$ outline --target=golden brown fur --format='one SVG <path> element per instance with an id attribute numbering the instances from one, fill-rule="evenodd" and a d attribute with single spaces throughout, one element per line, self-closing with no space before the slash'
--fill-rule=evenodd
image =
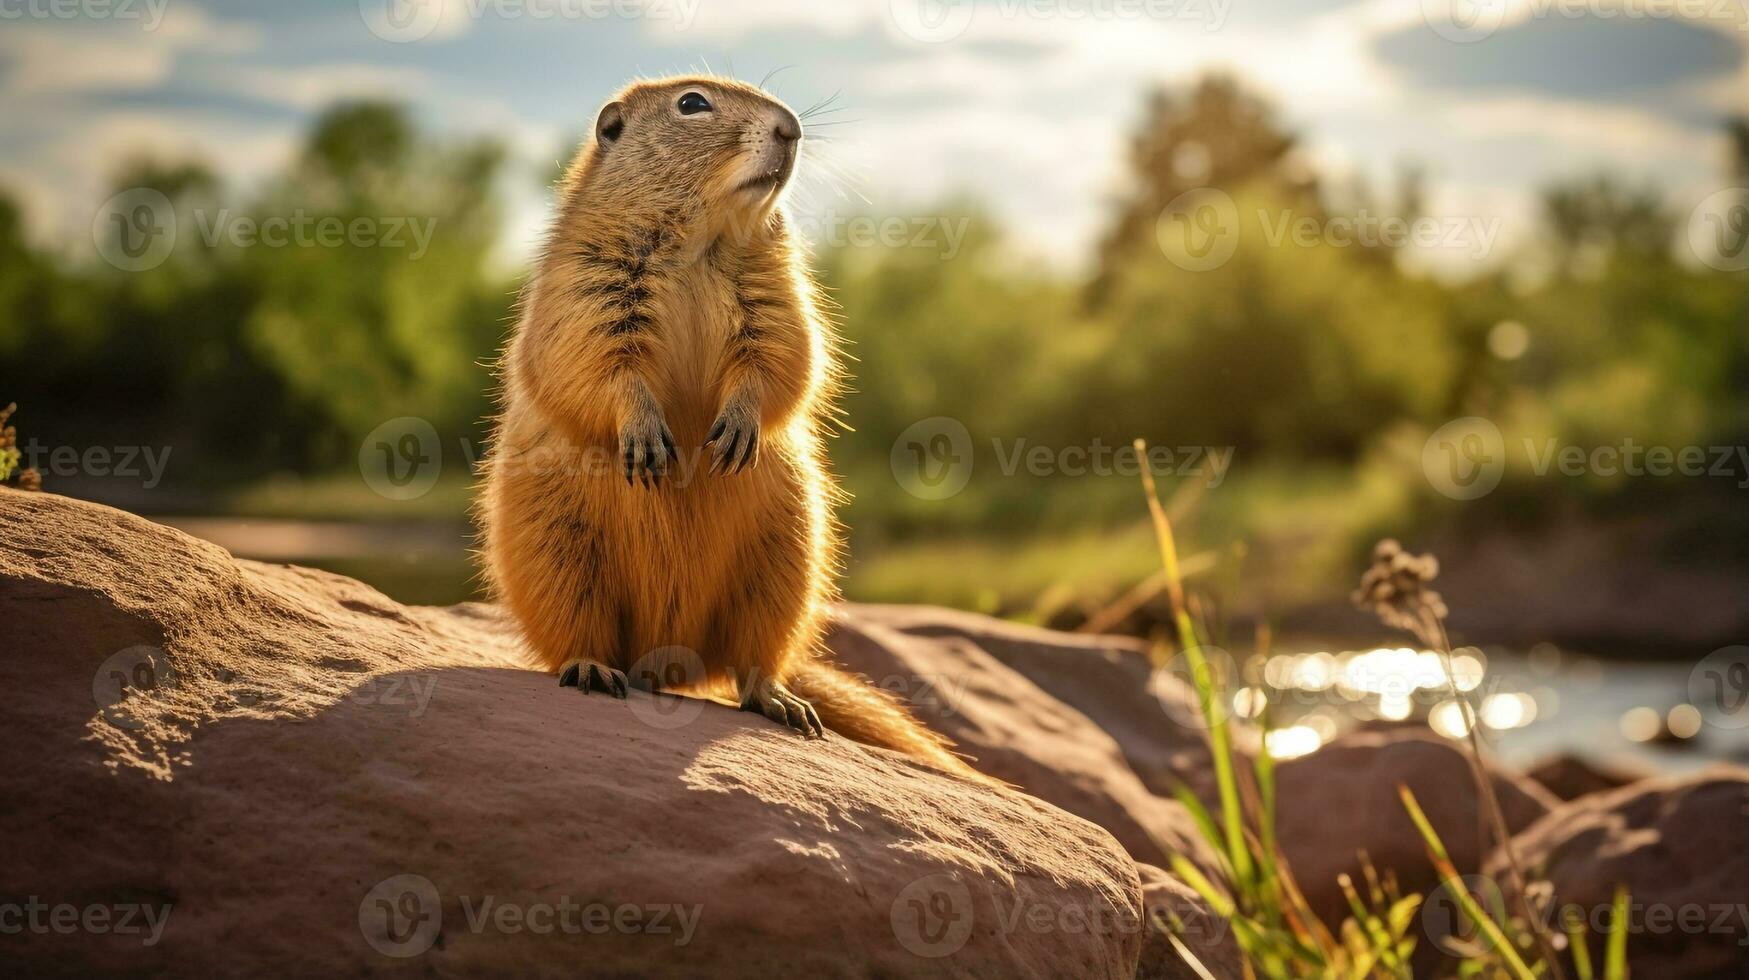
<path id="1" fill-rule="evenodd" d="M 828 325 L 815 308 L 813 288 L 776 201 L 799 149 L 800 121 L 759 89 L 725 79 L 698 77 L 635 82 L 609 103 L 563 181 L 558 210 L 545 250 L 521 300 L 520 321 L 502 360 L 503 406 L 479 506 L 489 581 L 520 622 L 535 655 L 565 683 L 624 696 L 626 685 L 736 692 L 743 705 L 812 735 L 823 725 L 859 741 L 899 749 L 955 771 L 969 770 L 887 695 L 829 666 L 819 656 L 822 619 L 831 600 L 838 545 L 830 512 L 836 490 L 824 465 L 821 438 L 837 367 Z M 681 111 L 690 94 L 706 100 L 709 110 Z"/>

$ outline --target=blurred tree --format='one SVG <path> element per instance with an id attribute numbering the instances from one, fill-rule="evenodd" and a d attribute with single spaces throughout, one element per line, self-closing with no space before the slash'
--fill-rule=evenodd
<path id="1" fill-rule="evenodd" d="M 1608 174 L 1597 175 L 1547 187 L 1542 195 L 1546 226 L 1552 236 L 1556 269 L 1562 273 L 1595 278 L 1601 274 L 1601 267 L 1619 255 L 1635 261 L 1669 262 L 1675 220 L 1655 186 L 1630 187 Z"/>
<path id="2" fill-rule="evenodd" d="M 484 142 L 448 146 L 419 137 L 402 109 L 380 103 L 337 106 L 318 120 L 296 167 L 249 208 L 255 222 L 303 221 L 312 241 L 280 248 L 264 244 L 243 250 L 243 265 L 260 298 L 245 325 L 249 344 L 270 362 L 288 388 L 310 452 L 323 459 L 343 458 L 363 435 L 382 422 L 401 415 L 422 416 L 444 432 L 468 432 L 485 410 L 489 378 L 480 362 L 496 350 L 510 290 L 490 277 L 489 255 L 500 227 L 494 187 L 503 156 L 500 146 Z"/>
<path id="3" fill-rule="evenodd" d="M 1148 96 L 1141 120 L 1128 144 L 1129 187 L 1117 203 L 1114 221 L 1098 246 L 1095 275 L 1086 295 L 1091 309 L 1105 305 L 1120 273 L 1138 251 L 1156 254 L 1155 225 L 1166 206 L 1181 195 L 1207 186 L 1233 192 L 1253 182 L 1262 184 L 1268 193 L 1309 215 L 1318 216 L 1316 179 L 1295 154 L 1296 139 L 1281 128 L 1271 107 L 1227 75 L 1204 76 L 1186 95 L 1159 88 Z"/>
<path id="4" fill-rule="evenodd" d="M 1736 116 L 1726 122 L 1727 135 L 1730 140 L 1732 155 L 1731 176 L 1739 180 L 1749 180 L 1749 116 Z"/>

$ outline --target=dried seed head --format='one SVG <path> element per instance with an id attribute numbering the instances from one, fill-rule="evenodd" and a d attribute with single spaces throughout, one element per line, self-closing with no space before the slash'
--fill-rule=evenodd
<path id="1" fill-rule="evenodd" d="M 1406 551 L 1394 539 L 1384 539 L 1375 547 L 1372 564 L 1366 569 L 1352 598 L 1357 606 L 1372 609 L 1386 625 L 1410 631 L 1428 647 L 1439 647 L 1442 643 L 1440 624 L 1449 611 L 1439 594 L 1427 587 L 1439 572 L 1438 560 L 1431 554 L 1418 556 Z"/>
<path id="2" fill-rule="evenodd" d="M 20 472 L 18 479 L 18 485 L 20 489 L 30 491 L 39 491 L 43 488 L 40 472 L 33 467 Z"/>

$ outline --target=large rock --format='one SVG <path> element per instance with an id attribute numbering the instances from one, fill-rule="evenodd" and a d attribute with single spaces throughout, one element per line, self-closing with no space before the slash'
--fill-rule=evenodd
<path id="1" fill-rule="evenodd" d="M 1595 763 L 1578 755 L 1562 753 L 1544 759 L 1525 770 L 1525 776 L 1542 786 L 1559 799 L 1569 801 L 1595 793 L 1608 792 L 1651 777 L 1651 773 L 1625 765 Z"/>
<path id="2" fill-rule="evenodd" d="M 1540 894 L 1548 919 L 1558 925 L 1560 910 L 1573 905 L 1584 915 L 1594 938 L 1593 960 L 1601 955 L 1600 935 L 1610 920 L 1610 908 L 1617 886 L 1627 886 L 1630 896 L 1628 951 L 1633 976 L 1690 980 L 1738 980 L 1749 975 L 1749 769 L 1721 768 L 1694 775 L 1643 782 L 1566 804 L 1514 838 L 1514 847 L 1529 876 L 1552 885 L 1552 896 Z M 1493 857 L 1484 872 L 1504 886 L 1507 871 L 1503 854 Z"/>
<path id="3" fill-rule="evenodd" d="M 1178 924 L 1178 938 L 1198 964 L 1217 980 L 1237 980 L 1244 976 L 1240 953 L 1229 921 L 1216 915 L 1192 888 L 1170 873 L 1153 865 L 1138 864 L 1149 925 L 1137 975 L 1138 980 L 1203 980 L 1168 937 L 1174 918 Z"/>
<path id="4" fill-rule="evenodd" d="M 838 737 L 810 743 L 756 716 L 700 700 L 585 697 L 525 668 L 514 636 L 490 608 L 410 609 L 337 575 L 234 560 L 222 550 L 110 508 L 0 489 L 0 678 L 8 703 L 0 722 L 0 833 L 8 846 L 0 887 L 23 931 L 3 938 L 12 973 L 73 976 L 125 972 L 177 975 L 532 974 L 1133 976 L 1143 940 L 1141 887 L 1133 863 L 1106 831 L 1030 796 L 971 783 Z"/>
<path id="5" fill-rule="evenodd" d="M 1469 761 L 1460 747 L 1426 730 L 1407 730 L 1351 733 L 1306 756 L 1284 761 L 1277 767 L 1278 839 L 1296 880 L 1314 911 L 1332 926 L 1350 913 L 1337 877 L 1345 873 L 1362 882 L 1362 851 L 1380 873 L 1393 873 L 1404 894 L 1427 894 L 1439 883 L 1424 842 L 1404 809 L 1397 787 L 1408 785 L 1430 820 L 1461 874 L 1479 871 L 1487 852 L 1480 836 L 1483 816 Z M 1560 802 L 1535 783 L 1491 765 L 1491 782 L 1510 831 L 1517 832 L 1547 814 Z"/>
<path id="6" fill-rule="evenodd" d="M 1144 642 L 1121 636 L 1072 634 L 1043 629 L 961 611 L 924 606 L 848 606 L 855 620 L 880 624 L 908 636 L 968 641 L 1102 729 L 1117 745 L 1129 767 L 1153 794 L 1170 797 L 1179 785 L 1186 785 L 1212 806 L 1217 801 L 1206 731 L 1192 691 L 1174 674 L 1154 671 Z M 1231 724 L 1242 760 L 1256 753 L 1256 733 L 1248 724 L 1236 721 Z"/>
<path id="7" fill-rule="evenodd" d="M 1122 748 L 1103 728 L 997 657 L 995 650 L 1016 645 L 1014 639 L 997 640 L 998 628 L 980 617 L 960 615 L 966 631 L 953 633 L 943 628 L 901 630 L 896 623 L 917 622 L 917 610 L 854 605 L 842 608 L 828 636 L 828 645 L 843 665 L 903 697 L 918 716 L 953 739 L 978 769 L 1108 829 L 1137 861 L 1169 866 L 1173 854 L 1183 854 L 1213 875 L 1216 862 L 1182 804 L 1153 794 L 1129 766 Z M 1042 651 L 1050 650 L 1056 634 L 1036 630 L 1029 640 Z"/>

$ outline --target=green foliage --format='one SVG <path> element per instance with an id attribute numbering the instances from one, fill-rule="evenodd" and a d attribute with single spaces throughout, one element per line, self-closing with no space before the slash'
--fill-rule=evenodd
<path id="1" fill-rule="evenodd" d="M 1182 853 L 1171 856 L 1172 870 L 1208 904 L 1213 914 L 1230 922 L 1248 978 L 1339 980 L 1412 980 L 1415 924 L 1423 897 L 1400 895 L 1367 864 L 1364 891 L 1345 875 L 1338 879 L 1351 913 L 1332 934 L 1308 906 L 1276 841 L 1274 765 L 1266 747 L 1246 770 L 1235 755 L 1232 714 L 1220 674 L 1212 669 L 1203 652 L 1210 639 L 1193 618 L 1174 531 L 1151 476 L 1144 469 L 1141 479 L 1172 608 L 1175 637 L 1204 721 L 1218 789 L 1220 812 L 1217 816 L 1185 786 L 1175 793 L 1218 861 L 1220 880 L 1212 880 Z M 1422 837 L 1442 885 L 1484 941 L 1455 965 L 1458 977 L 1493 980 L 1528 980 L 1563 975 L 1551 945 L 1544 960 L 1532 923 L 1489 913 L 1471 892 L 1411 790 L 1399 786 L 1403 806 Z M 1605 954 L 1605 980 L 1626 979 L 1627 891 L 1617 889 Z M 1573 961 L 1581 980 L 1592 980 L 1584 922 L 1567 920 Z M 1185 943 L 1174 936 L 1174 948 L 1200 974 L 1208 973 Z M 1259 658 L 1267 657 L 1267 631 L 1259 637 Z M 1267 746 L 1267 709 L 1263 742 Z"/>
<path id="2" fill-rule="evenodd" d="M 492 144 L 452 145 L 422 137 L 398 106 L 342 105 L 321 116 L 292 167 L 248 194 L 229 190 L 201 164 L 130 160 L 115 171 L 113 191 L 147 188 L 165 195 L 174 210 L 175 247 L 161 264 L 127 272 L 93 261 L 69 264 L 27 245 L 11 202 L 0 196 L 0 375 L 20 379 L 18 397 L 56 408 L 54 423 L 38 429 L 46 443 L 90 443 L 98 440 L 174 442 L 180 458 L 205 460 L 198 477 L 210 482 L 275 468 L 320 472 L 347 466 L 363 434 L 391 417 L 417 414 L 446 436 L 473 435 L 488 406 L 489 375 L 482 363 L 494 355 L 506 324 L 513 284 L 493 274 L 488 259 L 501 225 L 493 187 L 503 154 Z"/>

